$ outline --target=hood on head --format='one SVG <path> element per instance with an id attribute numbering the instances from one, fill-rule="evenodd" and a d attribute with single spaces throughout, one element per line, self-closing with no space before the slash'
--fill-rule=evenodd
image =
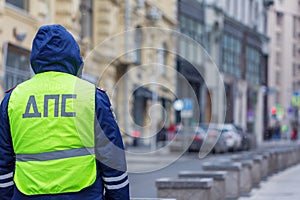
<path id="1" fill-rule="evenodd" d="M 80 50 L 77 43 L 73 37 L 63 26 L 59 25 L 47 25 L 39 28 L 39 29 L 33 41 L 32 46 L 32 50 L 30 58 L 32 68 L 35 73 L 39 73 L 49 71 L 56 71 L 71 74 L 76 76 L 80 68 L 83 64 L 82 58 L 80 54 Z"/>

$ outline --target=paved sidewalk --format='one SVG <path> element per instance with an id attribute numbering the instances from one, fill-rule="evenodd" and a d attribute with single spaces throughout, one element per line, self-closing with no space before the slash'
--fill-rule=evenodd
<path id="1" fill-rule="evenodd" d="M 253 189 L 250 195 L 250 197 L 242 197 L 238 199 L 241 200 L 299 200 L 300 198 L 300 188 L 299 190 L 300 182 L 300 164 L 296 165 L 283 171 L 268 178 L 268 180 L 266 181 L 261 182 L 260 186 L 261 187 L 257 189 Z"/>

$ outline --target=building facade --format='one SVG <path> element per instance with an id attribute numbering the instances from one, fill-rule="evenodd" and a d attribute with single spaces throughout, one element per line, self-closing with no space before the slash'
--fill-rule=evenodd
<path id="1" fill-rule="evenodd" d="M 267 11 L 271 2 L 267 1 L 249 0 L 244 1 L 232 0 L 209 0 L 203 1 L 207 6 L 206 16 L 206 23 L 210 47 L 209 52 L 212 56 L 213 60 L 217 65 L 223 80 L 225 91 L 212 90 L 212 95 L 219 96 L 218 100 L 211 105 L 219 107 L 219 113 L 225 113 L 226 115 L 218 118 L 228 123 L 234 123 L 243 127 L 249 132 L 253 133 L 258 143 L 262 141 L 264 129 L 267 119 L 266 93 L 268 62 L 268 44 L 269 40 L 267 36 Z M 221 83 L 216 81 L 208 87 L 216 88 Z"/>
<path id="2" fill-rule="evenodd" d="M 172 105 L 175 98 L 175 90 L 176 82 L 174 69 L 176 61 L 173 52 L 176 47 L 176 42 L 172 39 L 170 30 L 174 30 L 177 24 L 176 17 L 177 11 L 176 0 L 165 1 L 153 0 L 71 0 L 58 1 L 47 0 L 34 2 L 27 0 L 0 0 L 0 46 L 3 50 L 0 59 L 2 97 L 5 90 L 15 86 L 19 83 L 30 78 L 33 74 L 30 68 L 29 58 L 31 49 L 31 42 L 40 25 L 57 23 L 61 24 L 67 28 L 78 42 L 81 48 L 81 53 L 84 59 L 83 78 L 107 90 L 112 102 L 122 133 L 130 135 L 138 132 L 140 137 L 150 138 L 141 142 L 147 144 L 151 143 L 151 137 L 157 129 L 157 124 L 162 122 L 166 126 L 174 122 L 174 113 Z"/>
<path id="3" fill-rule="evenodd" d="M 298 121 L 298 112 L 299 102 L 298 98 L 300 90 L 300 13 L 300 1 L 296 0 L 289 1 L 283 0 L 275 0 L 274 4 L 268 12 L 269 20 L 268 30 L 271 40 L 270 45 L 271 53 L 270 51 L 269 70 L 268 74 L 269 78 L 268 82 L 269 88 L 269 95 L 268 99 L 269 103 L 269 111 L 270 113 L 272 108 L 277 109 L 276 117 L 272 118 L 269 125 L 273 127 L 277 120 L 283 125 L 287 125 L 289 129 L 288 135 L 290 133 L 294 122 Z"/>
<path id="4" fill-rule="evenodd" d="M 204 76 L 205 78 L 205 73 L 204 52 L 201 48 L 203 48 L 203 43 L 204 39 L 203 35 L 204 21 L 204 8 L 202 3 L 198 1 L 178 0 L 178 26 L 179 30 L 182 35 L 178 37 L 178 44 L 177 67 L 178 74 L 177 76 L 178 82 L 177 93 L 179 101 L 191 101 L 193 108 L 193 113 L 190 113 L 190 116 L 185 116 L 187 112 L 183 110 L 176 113 L 176 117 L 177 123 L 188 120 L 186 125 L 191 125 L 200 121 L 202 122 L 206 122 L 210 121 L 210 117 L 205 115 L 210 106 L 206 107 L 207 89 L 205 83 Z"/>
<path id="5" fill-rule="evenodd" d="M 38 1 L 34 3 L 28 0 L 0 0 L 0 45 L 2 52 L 0 55 L 0 67 L 1 81 L 0 85 L 1 89 L 1 97 L 3 97 L 4 91 L 13 87 L 34 75 L 30 68 L 30 63 L 29 59 L 31 50 L 31 43 L 38 29 L 41 25 L 55 23 L 59 23 L 61 24 L 71 31 L 75 38 L 80 42 L 79 33 L 79 22 L 80 16 L 78 8 L 79 8 L 79 1 Z"/>

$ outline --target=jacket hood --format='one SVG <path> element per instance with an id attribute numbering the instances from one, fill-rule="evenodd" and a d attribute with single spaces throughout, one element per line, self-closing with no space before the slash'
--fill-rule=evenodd
<path id="1" fill-rule="evenodd" d="M 32 46 L 32 50 L 30 58 L 31 66 L 35 74 L 48 71 L 56 71 L 71 74 L 76 76 L 81 66 L 83 66 L 83 63 L 79 47 L 77 43 L 73 37 L 63 26 L 59 25 L 48 25 L 40 27 L 33 41 Z"/>

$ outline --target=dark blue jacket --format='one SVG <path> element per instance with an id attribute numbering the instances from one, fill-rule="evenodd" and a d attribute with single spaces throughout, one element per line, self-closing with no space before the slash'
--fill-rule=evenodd
<path id="1" fill-rule="evenodd" d="M 79 192 L 51 195 L 39 195 L 27 196 L 21 193 L 13 183 L 13 177 L 15 162 L 15 156 L 10 131 L 10 127 L 8 115 L 8 105 L 10 96 L 13 90 L 7 92 L 1 104 L 0 111 L 0 200 L 33 200 L 97 200 L 108 199 L 129 200 L 129 188 L 123 144 L 119 129 L 113 115 L 110 102 L 106 93 L 102 90 L 96 89 L 95 93 L 96 99 L 95 113 L 99 124 L 96 125 L 95 138 L 95 150 L 97 158 L 97 177 L 95 183 L 91 186 Z M 38 31 L 32 45 L 31 62 L 31 66 L 35 73 L 42 73 L 48 71 L 57 71 L 74 75 L 77 75 L 83 63 L 78 45 L 71 35 L 66 29 L 59 25 L 42 26 Z"/>

